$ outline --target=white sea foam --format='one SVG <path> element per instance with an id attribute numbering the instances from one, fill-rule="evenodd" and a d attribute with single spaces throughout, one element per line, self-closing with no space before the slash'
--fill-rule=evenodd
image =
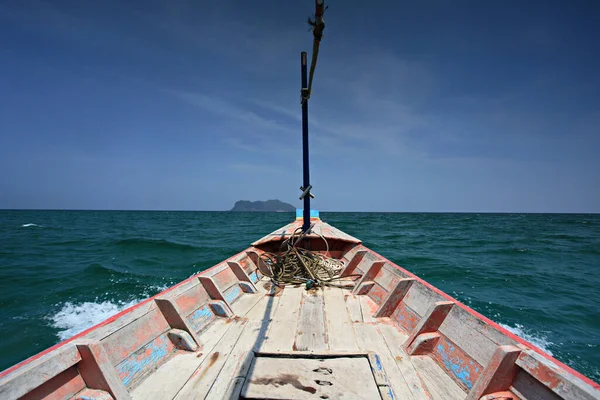
<path id="1" fill-rule="evenodd" d="M 27 224 L 23 224 L 22 227 L 36 227 L 39 225 L 32 223 L 25 223 Z"/>
<path id="2" fill-rule="evenodd" d="M 68 302 L 64 303 L 61 310 L 57 313 L 49 318 L 52 322 L 52 326 L 60 330 L 57 335 L 61 340 L 65 340 L 97 324 L 127 308 L 138 303 L 139 299 L 128 302 L 112 302 L 112 301 L 76 303 Z"/>
<path id="3" fill-rule="evenodd" d="M 164 284 L 162 285 L 152 285 L 148 287 L 149 290 L 158 292 L 159 293 L 164 291 L 171 287 L 165 284 Z"/>
<path id="4" fill-rule="evenodd" d="M 501 326 L 514 334 L 536 346 L 548 354 L 552 356 L 553 354 L 549 348 L 555 344 L 549 341 L 546 335 L 539 333 L 534 333 L 529 329 L 520 324 L 517 324 L 513 327 L 500 323 Z"/>

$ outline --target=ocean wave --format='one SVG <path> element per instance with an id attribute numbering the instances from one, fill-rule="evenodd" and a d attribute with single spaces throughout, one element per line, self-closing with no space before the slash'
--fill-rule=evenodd
<path id="1" fill-rule="evenodd" d="M 25 223 L 27 224 L 22 224 L 21 227 L 39 227 L 39 225 L 32 223 Z"/>
<path id="2" fill-rule="evenodd" d="M 128 302 L 120 301 L 85 302 L 79 303 L 65 302 L 60 311 L 50 317 L 52 327 L 60 330 L 56 333 L 60 341 L 65 340 L 93 326 L 138 303 L 140 300 L 136 299 Z"/>
<path id="3" fill-rule="evenodd" d="M 511 332 L 517 336 L 531 343 L 548 354 L 552 356 L 553 354 L 549 347 L 555 346 L 553 342 L 549 341 L 546 335 L 540 333 L 534 332 L 520 324 L 516 324 L 512 327 L 508 325 L 500 323 L 499 325 Z"/>
<path id="4" fill-rule="evenodd" d="M 165 249 L 191 251 L 191 250 L 198 251 L 199 247 L 189 244 L 180 243 L 163 239 L 137 238 L 129 238 L 127 239 L 119 240 L 114 243 L 118 246 L 133 248 L 138 249 L 143 249 L 150 248 L 154 250 Z"/>

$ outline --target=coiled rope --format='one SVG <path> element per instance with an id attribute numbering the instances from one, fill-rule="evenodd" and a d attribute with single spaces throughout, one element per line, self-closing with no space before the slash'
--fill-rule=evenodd
<path id="1" fill-rule="evenodd" d="M 345 266 L 343 261 L 329 257 L 329 246 L 325 237 L 318 233 L 316 234 L 324 240 L 326 246 L 326 250 L 325 254 L 298 247 L 297 245 L 305 235 L 302 231 L 302 227 L 298 227 L 292 234 L 291 237 L 285 240 L 280 247 L 281 253 L 273 253 L 265 252 L 260 255 L 262 261 L 268 270 L 264 273 L 270 277 L 275 284 L 279 286 L 282 284 L 306 284 L 307 289 L 320 286 L 331 286 L 342 287 L 349 286 L 336 282 L 342 279 L 341 274 Z M 350 278 L 361 275 L 350 275 Z M 309 228 L 308 232 L 312 232 Z"/>

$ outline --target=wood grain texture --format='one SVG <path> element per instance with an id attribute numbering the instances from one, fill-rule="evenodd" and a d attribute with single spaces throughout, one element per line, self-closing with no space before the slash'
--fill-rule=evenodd
<path id="1" fill-rule="evenodd" d="M 273 316 L 273 320 L 266 339 L 263 345 L 263 351 L 271 351 L 275 352 L 282 351 L 292 351 L 294 342 L 296 335 L 296 329 L 300 312 L 300 300 L 304 289 L 301 287 L 296 287 L 286 286 L 281 293 L 281 298 Z"/>
<path id="2" fill-rule="evenodd" d="M 76 347 L 72 344 L 68 344 L 59 349 L 55 352 L 46 355 L 0 379 L 0 398 L 17 398 L 22 396 L 37 387 L 41 385 L 47 380 L 56 376 L 79 362 L 81 357 Z"/>
<path id="3" fill-rule="evenodd" d="M 148 343 L 158 336 L 168 331 L 170 327 L 164 316 L 158 308 L 153 308 L 151 311 L 113 333 L 101 341 L 109 358 L 114 366 Z"/>
<path id="4" fill-rule="evenodd" d="M 319 290 L 303 291 L 300 310 L 300 314 L 296 330 L 296 336 L 294 344 L 294 350 L 303 351 L 313 351 L 317 352 L 324 351 L 329 349 L 325 324 L 323 289 L 317 289 Z"/>
<path id="5" fill-rule="evenodd" d="M 421 382 L 411 361 L 411 358 L 402 347 L 402 343 L 406 340 L 406 335 L 402 334 L 395 326 L 383 324 L 379 324 L 378 327 L 381 332 L 391 354 L 396 362 L 397 367 L 401 372 L 406 383 L 414 398 L 421 400 L 428 400 L 429 397 Z"/>
<path id="6" fill-rule="evenodd" d="M 400 399 L 415 399 L 411 391 L 401 372 L 398 368 L 395 361 L 386 344 L 381 333 L 376 326 L 364 323 L 354 323 L 353 325 L 357 339 L 359 348 L 364 351 L 373 352 L 377 355 L 387 377 L 393 392 L 395 398 Z"/>
<path id="7" fill-rule="evenodd" d="M 343 290 L 344 301 L 346 305 L 347 312 L 352 322 L 363 322 L 363 317 L 360 303 L 359 296 L 355 295 L 348 291 Z"/>
<path id="8" fill-rule="evenodd" d="M 162 366 L 152 375 L 151 379 L 147 379 L 143 382 L 130 393 L 133 400 L 144 400 L 154 398 L 158 399 L 167 398 L 172 399 L 181 389 L 199 367 L 206 359 L 210 355 L 212 350 L 231 326 L 233 325 L 224 319 L 218 319 L 212 323 L 209 329 L 200 335 L 200 339 L 204 346 L 198 351 L 194 353 L 184 353 L 174 357 Z"/>
<path id="9" fill-rule="evenodd" d="M 484 367 L 490 362 L 493 355 L 499 345 L 514 345 L 517 343 L 507 336 L 498 334 L 500 333 L 464 310 L 458 307 L 454 307 L 448 314 L 444 321 L 439 327 L 439 331 L 463 350 L 467 354 Z"/>
<path id="10" fill-rule="evenodd" d="M 240 337 L 227 358 L 223 367 L 214 382 L 208 394 L 208 398 L 221 399 L 229 399 L 238 388 L 236 386 L 236 378 L 246 376 L 253 358 L 254 351 L 259 351 L 262 347 L 271 323 L 271 317 L 280 300 L 280 297 L 270 297 L 266 296 L 254 307 L 250 311 L 245 317 L 248 321 Z"/>
<path id="11" fill-rule="evenodd" d="M 444 371 L 434 360 L 427 356 L 414 356 L 411 359 L 416 370 L 426 387 L 433 400 L 465 400 L 466 394 Z"/>
<path id="12" fill-rule="evenodd" d="M 357 351 L 358 347 L 355 334 L 352 325 L 352 321 L 347 310 L 342 289 L 335 287 L 325 287 L 324 292 L 325 316 L 326 320 L 327 336 L 329 340 L 329 346 L 331 351 L 340 351 L 344 350 L 351 351 Z"/>
<path id="13" fill-rule="evenodd" d="M 417 281 L 412 286 L 404 298 L 403 302 L 421 317 L 425 314 L 432 304 L 438 301 L 445 301 L 447 299 L 429 289 L 421 283 Z"/>

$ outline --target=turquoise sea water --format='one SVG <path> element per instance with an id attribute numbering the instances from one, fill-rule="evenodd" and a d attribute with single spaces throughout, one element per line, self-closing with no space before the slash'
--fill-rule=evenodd
<path id="1" fill-rule="evenodd" d="M 0 370 L 24 359 L 191 275 L 203 270 L 244 249 L 253 241 L 291 221 L 294 215 L 289 213 L 53 211 L 0 211 Z M 323 219 L 342 230 L 363 240 L 364 244 L 521 336 L 546 350 L 562 361 L 600 382 L 600 215 L 516 214 L 346 213 L 322 213 Z"/>

